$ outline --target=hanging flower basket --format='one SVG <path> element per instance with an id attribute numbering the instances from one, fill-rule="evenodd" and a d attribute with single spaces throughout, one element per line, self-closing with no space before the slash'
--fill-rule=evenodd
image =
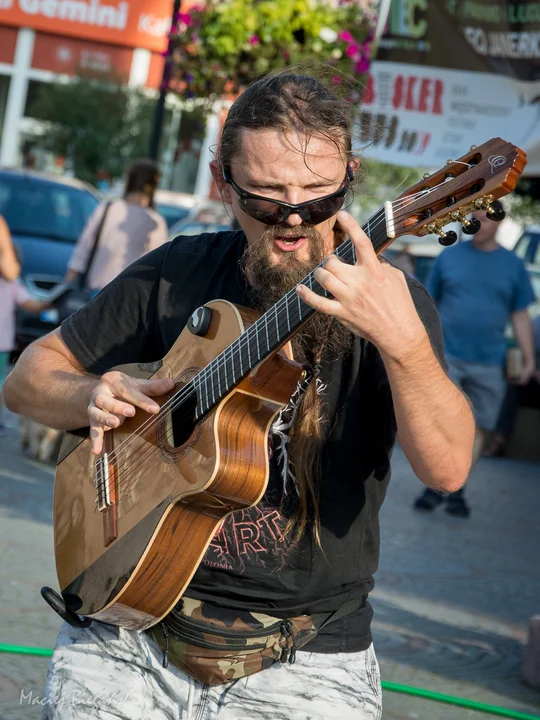
<path id="1" fill-rule="evenodd" d="M 341 83 L 340 71 L 359 79 L 369 67 L 376 18 L 371 0 L 208 0 L 203 4 L 193 5 L 176 16 L 171 33 L 171 52 L 166 59 L 170 69 L 167 89 L 187 98 L 200 98 L 212 101 L 226 95 L 235 95 L 255 79 L 269 72 L 282 69 L 289 65 L 308 62 L 326 63 L 336 68 L 335 83 Z"/>

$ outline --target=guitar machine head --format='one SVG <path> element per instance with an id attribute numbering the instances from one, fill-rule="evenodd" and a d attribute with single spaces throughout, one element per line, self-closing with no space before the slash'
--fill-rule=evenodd
<path id="1" fill-rule="evenodd" d="M 453 222 L 462 222 L 465 234 L 474 234 L 480 227 L 480 221 L 475 218 L 468 220 L 467 215 L 474 211 L 486 211 L 488 218 L 496 221 L 504 219 L 504 212 L 496 200 L 513 191 L 527 161 L 525 153 L 515 146 L 499 138 L 495 138 L 478 147 L 472 146 L 470 151 L 457 160 L 448 160 L 445 167 L 434 173 L 424 175 L 423 180 L 407 190 L 393 204 L 393 229 L 396 237 L 403 235 L 424 236 L 431 233 L 438 234 L 440 244 L 451 245 L 458 239 L 454 231 L 445 232 L 442 227 Z"/>

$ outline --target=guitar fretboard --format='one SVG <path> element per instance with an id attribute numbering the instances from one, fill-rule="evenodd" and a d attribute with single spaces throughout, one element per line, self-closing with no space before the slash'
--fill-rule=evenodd
<path id="1" fill-rule="evenodd" d="M 197 394 L 196 418 L 199 419 L 217 404 L 262 361 L 285 344 L 316 311 L 301 300 L 294 287 L 265 313 L 207 366 L 191 381 Z M 382 208 L 366 222 L 362 228 L 371 240 L 376 252 L 388 242 L 384 208 Z M 352 264 L 356 261 L 353 242 L 348 238 L 333 253 L 346 263 Z M 329 293 L 314 279 L 315 267 L 301 283 L 320 296 L 328 297 Z"/>

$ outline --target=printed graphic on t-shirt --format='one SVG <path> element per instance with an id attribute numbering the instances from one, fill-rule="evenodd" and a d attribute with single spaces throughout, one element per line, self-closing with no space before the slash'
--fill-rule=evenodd
<path id="1" fill-rule="evenodd" d="M 208 567 L 242 573 L 248 564 L 266 568 L 272 572 L 279 572 L 286 563 L 286 557 L 289 543 L 283 535 L 287 520 L 279 510 L 263 500 L 256 507 L 235 512 L 226 519 L 214 537 L 203 560 L 203 564 Z"/>

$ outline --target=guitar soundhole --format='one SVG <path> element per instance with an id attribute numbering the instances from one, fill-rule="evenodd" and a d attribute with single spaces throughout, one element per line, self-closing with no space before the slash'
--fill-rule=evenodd
<path id="1" fill-rule="evenodd" d="M 178 448 L 186 444 L 193 433 L 196 422 L 196 413 L 197 397 L 194 392 L 185 398 L 179 405 L 170 412 L 167 422 L 167 429 L 165 434 L 165 438 L 169 446 L 174 449 Z"/>

